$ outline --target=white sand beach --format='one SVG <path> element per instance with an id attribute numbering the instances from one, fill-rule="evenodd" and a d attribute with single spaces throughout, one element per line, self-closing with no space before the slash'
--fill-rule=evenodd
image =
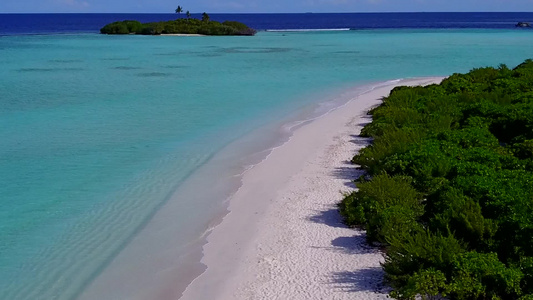
<path id="1" fill-rule="evenodd" d="M 242 179 L 242 186 L 230 200 L 229 213 L 208 237 L 208 242 L 204 247 L 203 263 L 207 266 L 207 270 L 190 284 L 180 300 L 247 299 L 387 299 L 387 288 L 382 286 L 383 273 L 380 267 L 383 257 L 379 251 L 366 245 L 364 232 L 345 227 L 335 205 L 342 199 L 342 193 L 352 191 L 355 187 L 352 181 L 360 172 L 349 161 L 358 150 L 367 145 L 368 141 L 357 136 L 360 131 L 370 120 L 366 113 L 372 107 L 379 104 L 382 97 L 387 96 L 394 87 L 400 85 L 423 85 L 440 82 L 443 78 L 426 78 L 405 80 L 375 89 L 352 100 L 345 105 L 297 129 L 289 141 L 272 151 L 266 159 L 249 170 Z"/>
<path id="2" fill-rule="evenodd" d="M 197 34 L 160 34 L 160 36 L 177 36 L 186 37 L 201 36 L 205 36 L 207 35 Z"/>

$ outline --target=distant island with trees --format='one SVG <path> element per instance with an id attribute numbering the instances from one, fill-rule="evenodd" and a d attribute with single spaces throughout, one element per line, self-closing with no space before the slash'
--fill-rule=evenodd
<path id="1" fill-rule="evenodd" d="M 100 29 L 100 34 L 133 34 L 150 35 L 173 34 L 187 34 L 210 35 L 222 36 L 222 35 L 245 36 L 252 36 L 256 34 L 256 30 L 249 27 L 242 23 L 234 21 L 225 21 L 221 23 L 216 21 L 211 21 L 209 15 L 204 12 L 201 20 L 192 18 L 190 12 L 186 11 L 186 18 L 179 18 L 175 20 L 146 23 L 140 23 L 139 21 L 129 20 L 114 22 L 106 25 Z M 180 15 L 184 9 L 179 5 L 175 12 Z"/>

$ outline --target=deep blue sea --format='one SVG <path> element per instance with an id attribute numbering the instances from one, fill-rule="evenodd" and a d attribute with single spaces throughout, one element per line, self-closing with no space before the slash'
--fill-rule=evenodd
<path id="1" fill-rule="evenodd" d="M 242 21 L 261 31 L 253 37 L 108 36 L 98 34 L 99 28 L 112 21 L 128 19 L 155 21 L 177 18 L 175 14 L 0 14 L 0 299 L 33 300 L 44 299 L 163 299 L 157 296 L 171 287 L 178 297 L 181 290 L 202 271 L 201 248 L 210 229 L 226 212 L 228 198 L 239 186 L 241 173 L 265 157 L 270 149 L 290 137 L 293 125 L 321 114 L 380 84 L 402 78 L 429 76 L 444 76 L 478 67 L 506 64 L 512 67 L 533 56 L 533 29 L 520 29 L 513 26 L 520 21 L 533 21 L 533 13 L 388 13 L 384 14 L 213 14 L 210 19 Z M 343 29 L 321 31 L 314 29 Z"/>
<path id="2" fill-rule="evenodd" d="M 332 29 L 347 28 L 355 30 L 362 29 L 395 29 L 404 28 L 435 29 L 468 28 L 491 29 L 511 29 L 520 21 L 533 21 L 533 12 L 479 13 L 331 13 L 319 14 L 315 13 L 293 14 L 210 14 L 211 19 L 217 21 L 234 20 L 242 22 L 258 30 L 283 29 Z M 13 34 L 40 34 L 81 33 L 95 33 L 106 24 L 118 20 L 138 20 L 142 22 L 151 22 L 176 19 L 177 14 L 122 14 L 110 13 L 108 14 L 0 14 L 0 35 Z M 201 14 L 192 14 L 192 17 L 201 18 Z"/>

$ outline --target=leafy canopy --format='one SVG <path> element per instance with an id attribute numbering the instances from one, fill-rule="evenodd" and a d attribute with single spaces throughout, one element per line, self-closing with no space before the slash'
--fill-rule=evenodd
<path id="1" fill-rule="evenodd" d="M 346 196 L 339 206 L 347 224 L 365 229 L 369 242 L 386 246 L 386 259 L 383 265 L 387 280 L 393 288 L 391 296 L 398 299 L 431 299 L 439 297 L 461 300 L 502 299 L 533 299 L 533 60 L 527 60 L 512 70 L 503 65 L 496 68 L 477 68 L 466 74 L 453 74 L 440 84 L 423 87 L 396 87 L 380 106 L 370 111 L 373 121 L 362 130 L 362 135 L 373 139 L 373 143 L 361 151 L 351 160 L 368 173 L 357 180 L 358 190 Z"/>
<path id="2" fill-rule="evenodd" d="M 213 35 L 255 35 L 256 31 L 244 24 L 234 21 L 226 21 L 222 23 L 215 21 L 210 21 L 208 15 L 203 16 L 201 20 L 190 18 L 190 13 L 187 13 L 187 19 L 183 18 L 171 21 L 146 23 L 141 23 L 137 21 L 129 20 L 111 23 L 104 26 L 100 31 L 103 34 L 138 34 L 149 35 L 172 34 L 190 34 Z"/>

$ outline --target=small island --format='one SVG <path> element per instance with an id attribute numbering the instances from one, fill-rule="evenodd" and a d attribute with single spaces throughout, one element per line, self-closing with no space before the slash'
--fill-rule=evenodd
<path id="1" fill-rule="evenodd" d="M 220 36 L 224 35 L 241 36 L 252 36 L 256 34 L 255 30 L 242 23 L 234 21 L 226 21 L 221 23 L 216 21 L 211 21 L 206 13 L 203 13 L 201 20 L 190 18 L 190 14 L 185 18 L 179 18 L 175 20 L 149 23 L 140 23 L 139 21 L 129 20 L 121 21 L 108 24 L 99 30 L 101 34 L 132 34 L 151 35 L 178 34 L 207 35 Z"/>

